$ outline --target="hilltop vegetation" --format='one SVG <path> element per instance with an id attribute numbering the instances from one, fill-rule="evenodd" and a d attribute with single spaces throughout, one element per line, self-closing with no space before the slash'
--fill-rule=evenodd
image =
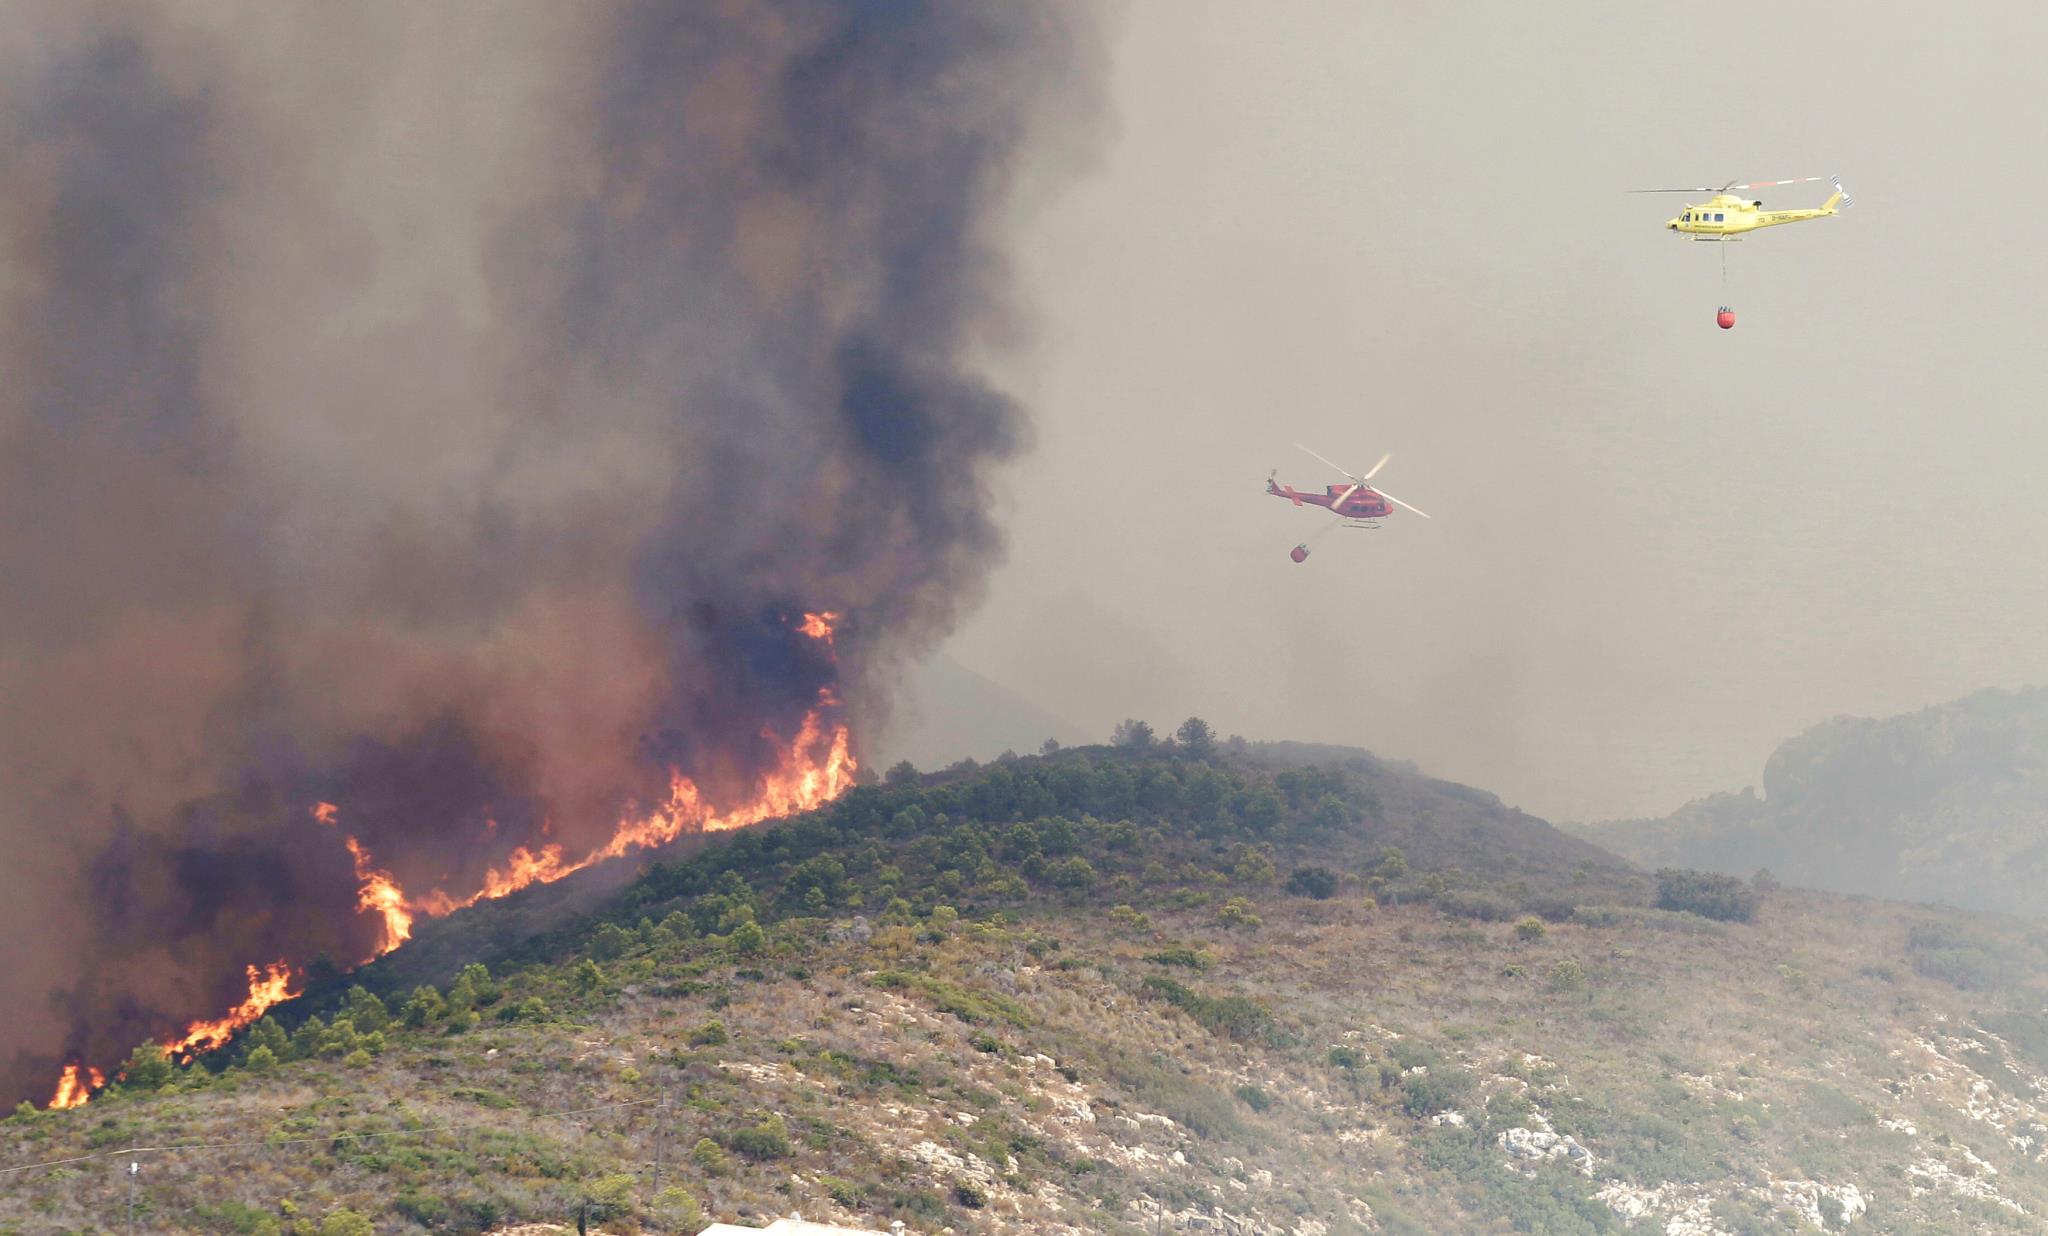
<path id="1" fill-rule="evenodd" d="M 1836 718 L 1782 744 L 1764 767 L 1762 798 L 1750 790 L 1701 799 L 1660 820 L 1617 821 L 1571 830 L 1649 867 L 1677 865 L 1746 875 L 1765 867 L 1782 881 L 1810 887 L 2016 914 L 2038 914 L 2048 870 L 2048 689 L 1986 690 L 1947 704 L 1888 719 Z"/>
<path id="2" fill-rule="evenodd" d="M 926 776 L 902 769 L 810 816 L 712 841 L 612 889 L 595 880 L 526 894 L 427 926 L 419 943 L 278 1010 L 205 1067 L 177 1070 L 139 1054 L 116 1090 L 71 1113 L 21 1112 L 0 1125 L 0 1168 L 144 1145 L 233 1144 L 142 1156 L 136 1192 L 147 1230 L 262 1233 L 473 1232 L 595 1208 L 609 1232 L 692 1231 L 699 1220 L 788 1214 L 923 1231 L 1145 1231 L 1205 1226 L 1269 1232 L 1618 1231 L 1681 1219 L 1700 1232 L 2032 1230 L 2048 1207 L 2044 937 L 2018 925 L 1667 872 L 1650 878 L 1484 795 L 1362 757 L 1303 767 L 1125 734 L 1127 743 Z M 125 1159 L 100 1158 L 0 1178 L 0 1232 L 86 1232 L 118 1227 L 126 1200 Z"/>

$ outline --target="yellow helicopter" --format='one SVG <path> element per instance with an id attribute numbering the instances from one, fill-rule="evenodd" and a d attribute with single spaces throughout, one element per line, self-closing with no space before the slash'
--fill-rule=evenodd
<path id="1" fill-rule="evenodd" d="M 1630 190 L 1635 193 L 1708 193 L 1714 195 L 1703 204 L 1685 207 L 1681 214 L 1667 222 L 1667 229 L 1685 233 L 1697 241 L 1718 241 L 1739 239 L 1739 234 L 1762 228 L 1836 215 L 1840 209 L 1854 205 L 1835 176 L 1826 178 L 1834 187 L 1834 193 L 1818 208 L 1765 211 L 1761 200 L 1750 200 L 1734 192 L 1821 181 L 1821 176 L 1773 182 L 1729 183 L 1718 188 L 1708 187 L 1673 189 Z"/>

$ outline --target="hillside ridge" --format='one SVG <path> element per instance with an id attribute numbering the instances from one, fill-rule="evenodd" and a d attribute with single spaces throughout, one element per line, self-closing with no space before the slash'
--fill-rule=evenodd
<path id="1" fill-rule="evenodd" d="M 186 1070 L 138 1051 L 123 1079 L 85 1108 L 0 1121 L 0 1169 L 142 1146 L 229 1144 L 200 1154 L 142 1154 L 137 1187 L 151 1230 L 300 1234 L 480 1232 L 592 1213 L 608 1232 L 668 1233 L 783 1214 L 925 1232 L 1620 1232 L 1632 1222 L 1702 1232 L 2028 1230 L 2048 1208 L 2048 938 L 2022 923 L 1699 877 L 1661 882 L 1486 795 L 1372 759 L 1157 746 L 1074 750 L 863 787 L 807 817 L 694 842 L 623 881 L 578 880 L 452 916 L 420 941 L 275 1011 L 222 1053 Z M 0 1232 L 90 1231 L 118 1225 L 128 1185 L 109 1157 L 13 1175 L 0 1195 Z"/>
<path id="2" fill-rule="evenodd" d="M 1836 717 L 1784 742 L 1772 753 L 1763 770 L 1762 789 L 1712 795 L 1688 804 L 1667 817 L 1566 827 L 1573 833 L 1649 867 L 1680 865 L 1746 875 L 1764 867 L 1781 880 L 1815 888 L 2016 914 L 2040 913 L 2039 889 L 2048 877 L 2048 687 L 1986 691 L 1890 718 Z"/>

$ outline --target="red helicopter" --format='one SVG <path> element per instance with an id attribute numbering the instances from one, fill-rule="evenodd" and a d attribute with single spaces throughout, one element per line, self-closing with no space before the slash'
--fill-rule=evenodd
<path id="1" fill-rule="evenodd" d="M 1307 504 L 1327 508 L 1342 521 L 1338 526 L 1376 528 L 1378 520 L 1390 515 L 1393 506 L 1398 506 L 1424 518 L 1431 518 L 1425 512 L 1367 484 L 1391 458 L 1391 454 L 1383 455 L 1373 468 L 1361 475 L 1350 472 L 1297 442 L 1296 447 L 1347 477 L 1349 484 L 1329 484 L 1323 493 L 1304 492 L 1276 483 L 1277 468 L 1269 476 L 1267 493 L 1287 498 L 1297 507 Z M 1309 555 L 1310 541 L 1304 541 L 1289 552 L 1295 563 L 1303 563 Z"/>

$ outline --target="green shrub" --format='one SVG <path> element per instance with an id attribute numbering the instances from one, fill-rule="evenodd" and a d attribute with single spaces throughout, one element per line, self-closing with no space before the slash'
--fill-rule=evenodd
<path id="1" fill-rule="evenodd" d="M 1546 928 L 1542 919 L 1534 916 L 1521 918 L 1515 925 L 1515 932 L 1517 939 L 1527 943 L 1542 939 L 1546 933 Z"/>
<path id="2" fill-rule="evenodd" d="M 375 1227 L 369 1219 L 345 1207 L 327 1213 L 318 1230 L 318 1236 L 376 1236 Z"/>
<path id="3" fill-rule="evenodd" d="M 1083 856 L 1075 855 L 1054 866 L 1050 873 L 1051 882 L 1060 887 L 1070 889 L 1084 889 L 1092 886 L 1099 880 L 1096 870 Z"/>
<path id="4" fill-rule="evenodd" d="M 1936 921 L 1917 924 L 1909 930 L 1905 946 L 1913 969 L 1923 976 L 1941 981 L 1966 991 L 1992 991 L 2014 984 L 2026 968 L 1996 942 L 1956 923 Z"/>
<path id="5" fill-rule="evenodd" d="M 1522 909 L 1549 923 L 1563 923 L 1573 919 L 1578 908 L 1572 898 L 1556 895 L 1538 895 L 1524 899 Z"/>
<path id="6" fill-rule="evenodd" d="M 713 1018 L 708 1020 L 691 1032 L 688 1041 L 692 1047 L 726 1045 L 729 1041 L 729 1032 L 721 1019 Z"/>
<path id="7" fill-rule="evenodd" d="M 1656 908 L 1670 911 L 1690 913 L 1721 921 L 1751 922 L 1760 903 L 1757 893 L 1741 880 L 1735 877 L 1688 869 L 1664 868 L 1656 873 L 1658 888 Z"/>
<path id="8" fill-rule="evenodd" d="M 1216 962 L 1213 954 L 1186 946 L 1175 946 L 1145 955 L 1144 960 L 1162 965 L 1183 967 L 1198 971 L 1206 971 Z"/>
<path id="9" fill-rule="evenodd" d="M 1252 910 L 1249 900 L 1242 896 L 1235 896 L 1228 899 L 1218 913 L 1218 921 L 1222 926 L 1235 929 L 1254 930 L 1262 925 L 1262 918 Z"/>
<path id="10" fill-rule="evenodd" d="M 409 1027 L 420 1028 L 440 1020 L 446 1014 L 446 1004 L 440 992 L 431 986 L 422 985 L 415 988 L 401 1010 L 400 1019 Z"/>
<path id="11" fill-rule="evenodd" d="M 1563 992 L 1580 992 L 1586 990 L 1589 984 L 1588 977 L 1583 967 L 1578 961 L 1567 958 L 1559 961 L 1550 969 L 1547 982 L 1552 989 Z"/>
<path id="12" fill-rule="evenodd" d="M 1425 1117 L 1454 1107 L 1472 1093 L 1475 1084 L 1470 1074 L 1454 1066 L 1438 1065 L 1422 1071 L 1410 1072 L 1403 1077 L 1401 1083 L 1403 1092 L 1402 1107 L 1410 1116 Z"/>
<path id="13" fill-rule="evenodd" d="M 750 918 L 734 927 L 727 938 L 727 944 L 736 953 L 743 956 L 749 956 L 759 953 L 767 946 L 767 936 L 765 930 L 759 923 Z"/>
<path id="14" fill-rule="evenodd" d="M 1517 905 L 1506 898 L 1492 893 L 1466 890 L 1453 890 L 1439 893 L 1432 900 L 1440 911 L 1450 916 L 1488 922 L 1507 922 L 1515 916 Z"/>
<path id="15" fill-rule="evenodd" d="M 173 1080 L 176 1070 L 163 1046 L 146 1041 L 135 1048 L 121 1068 L 123 1078 L 119 1084 L 125 1088 L 141 1091 L 157 1090 Z"/>
<path id="16" fill-rule="evenodd" d="M 1214 1033 L 1235 1039 L 1249 1039 L 1263 1034 L 1272 1028 L 1272 1013 L 1261 1004 L 1242 996 L 1212 997 L 1195 991 L 1171 979 L 1156 975 L 1147 977 L 1140 987 L 1144 994 L 1171 1004 Z"/>
<path id="17" fill-rule="evenodd" d="M 1277 869 L 1268 854 L 1261 849 L 1240 845 L 1235 852 L 1230 874 L 1237 882 L 1262 887 L 1268 886 L 1278 881 Z"/>
<path id="18" fill-rule="evenodd" d="M 663 1189 L 653 1200 L 652 1207 L 671 1229 L 681 1232 L 694 1233 L 704 1226 L 705 1221 L 701 1205 L 693 1195 L 680 1186 L 671 1185 Z"/>
<path id="19" fill-rule="evenodd" d="M 1255 1112 L 1266 1112 L 1273 1104 L 1273 1098 L 1260 1087 L 1252 1084 L 1245 1084 L 1237 1087 L 1234 1092 L 1237 1098 Z"/>
<path id="20" fill-rule="evenodd" d="M 1016 1001 L 995 993 L 966 989 L 929 975 L 897 970 L 885 970 L 877 973 L 871 981 L 886 989 L 908 989 L 920 992 L 929 998 L 940 1011 L 949 1013 L 967 1022 L 977 1024 L 1001 1021 L 1023 1028 L 1031 1024 L 1028 1014 Z"/>
<path id="21" fill-rule="evenodd" d="M 1288 892 L 1294 895 L 1319 900 L 1326 900 L 1335 895 L 1339 885 L 1339 878 L 1336 872 L 1320 866 L 1306 866 L 1297 868 L 1290 874 L 1286 887 Z"/>
<path id="22" fill-rule="evenodd" d="M 726 1145 L 733 1151 L 756 1161 L 787 1158 L 793 1153 L 786 1124 L 779 1114 L 769 1116 L 755 1125 L 729 1132 L 724 1139 Z"/>
<path id="23" fill-rule="evenodd" d="M 690 1153 L 691 1160 L 696 1167 L 708 1175 L 716 1176 L 725 1174 L 729 1170 L 730 1160 L 724 1148 L 710 1138 L 706 1137 L 698 1139 Z"/>
<path id="24" fill-rule="evenodd" d="M 637 937 L 612 922 L 605 922 L 588 938 L 587 949 L 590 956 L 601 961 L 611 960 L 621 957 L 638 943 Z"/>

